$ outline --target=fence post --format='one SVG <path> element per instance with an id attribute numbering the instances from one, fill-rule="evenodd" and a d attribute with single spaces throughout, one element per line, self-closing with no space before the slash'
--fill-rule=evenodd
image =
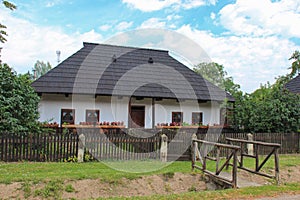
<path id="1" fill-rule="evenodd" d="M 247 147 L 248 155 L 254 155 L 253 144 L 249 144 L 248 142 Z M 250 133 L 248 133 L 247 136 L 248 141 L 253 141 L 253 135 Z"/>
<path id="2" fill-rule="evenodd" d="M 193 140 L 197 139 L 197 135 L 195 133 L 192 135 L 192 144 L 191 148 L 193 149 L 191 149 L 192 165 L 192 171 L 194 171 L 194 169 L 195 167 L 194 168 L 197 158 L 197 152 L 196 152 L 198 149 L 198 144 L 195 140 L 194 142 Z"/>
<path id="3" fill-rule="evenodd" d="M 161 145 L 160 154 L 160 158 L 161 162 L 167 162 L 168 145 L 167 141 L 168 143 L 168 139 L 167 135 L 163 134 L 162 136 L 161 134 Z"/>
<path id="4" fill-rule="evenodd" d="M 78 149 L 78 154 L 77 159 L 78 157 L 78 162 L 83 162 L 84 155 L 85 143 L 85 136 L 84 134 L 80 134 L 79 136 Z"/>

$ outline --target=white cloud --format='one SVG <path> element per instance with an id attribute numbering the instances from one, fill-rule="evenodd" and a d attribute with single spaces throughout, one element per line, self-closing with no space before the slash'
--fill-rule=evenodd
<path id="1" fill-rule="evenodd" d="M 102 31 L 107 31 L 108 30 L 113 26 L 106 24 L 104 25 L 102 25 L 98 28 Z"/>
<path id="2" fill-rule="evenodd" d="M 31 70 L 36 60 L 49 61 L 54 66 L 57 64 L 56 59 L 56 50 L 61 50 L 61 60 L 63 60 L 81 48 L 84 41 L 89 42 L 101 42 L 102 36 L 93 30 L 82 34 L 80 33 L 76 33 L 69 35 L 65 33 L 60 28 L 54 27 L 44 27 L 33 24 L 25 20 L 12 17 L 7 11 L 1 12 L 2 23 L 7 25 L 8 29 L 7 30 L 8 34 L 7 41 L 3 46 L 1 59 L 15 69 L 18 73 L 24 73 Z"/>
<path id="3" fill-rule="evenodd" d="M 131 7 L 138 9 L 145 12 L 148 12 L 160 10 L 164 8 L 168 7 L 177 3 L 179 3 L 179 0 L 122 0 L 123 3 L 125 3 Z"/>
<path id="4" fill-rule="evenodd" d="M 177 20 L 183 17 L 179 15 L 173 15 L 175 14 L 171 15 L 168 15 L 166 19 L 169 21 L 173 20 Z"/>
<path id="5" fill-rule="evenodd" d="M 188 25 L 184 25 L 177 31 L 187 36 L 198 43 L 207 53 L 213 61 L 223 65 L 230 76 L 233 76 L 235 82 L 239 83 L 244 91 L 250 92 L 259 87 L 260 83 L 266 83 L 267 81 L 274 82 L 275 77 L 288 73 L 287 69 L 290 65 L 290 61 L 288 59 L 295 49 L 299 49 L 300 47 L 286 39 L 281 39 L 275 36 L 263 37 L 265 38 L 249 36 L 248 37 L 226 36 L 218 37 L 206 31 L 204 31 L 193 29 Z"/>
<path id="6" fill-rule="evenodd" d="M 288 37 L 300 37 L 300 33 L 299 28 L 296 24 L 300 24 L 300 4 L 296 1 L 284 0 L 273 2 L 269 0 L 238 0 L 233 4 L 229 4 L 222 8 L 219 13 L 220 17 L 220 21 L 221 25 L 222 25 L 233 33 L 239 35 L 267 36 L 269 35 L 278 34 Z"/>
<path id="7" fill-rule="evenodd" d="M 213 12 L 211 12 L 210 17 L 213 21 L 216 17 L 216 14 Z"/>
<path id="8" fill-rule="evenodd" d="M 131 27 L 133 24 L 132 20 L 131 22 L 122 21 L 124 22 L 120 22 L 116 27 L 116 28 L 118 31 L 122 31 L 127 29 Z"/>
<path id="9" fill-rule="evenodd" d="M 208 5 L 215 5 L 217 0 L 122 0 L 122 2 L 135 9 L 138 9 L 144 12 L 148 12 L 157 11 L 165 8 L 172 7 L 176 9 L 182 8 L 185 9 L 190 9 L 201 6 Z"/>
<path id="10" fill-rule="evenodd" d="M 216 0 L 207 0 L 209 1 L 205 0 L 185 0 L 187 1 L 182 1 L 180 5 L 181 6 L 185 9 L 189 9 L 202 6 L 207 5 L 214 5 L 216 4 Z"/>
<path id="11" fill-rule="evenodd" d="M 146 28 L 165 28 L 166 26 L 166 22 L 165 22 L 158 18 L 151 18 L 147 20 L 142 23 L 140 27 L 141 28 L 145 29 Z"/>

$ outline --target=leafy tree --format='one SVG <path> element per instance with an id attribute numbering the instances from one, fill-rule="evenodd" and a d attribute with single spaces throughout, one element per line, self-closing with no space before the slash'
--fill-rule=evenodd
<path id="1" fill-rule="evenodd" d="M 226 77 L 227 74 L 223 66 L 216 63 L 202 63 L 195 67 L 194 70 L 213 83 L 229 92 L 235 99 L 234 108 L 234 119 L 234 127 L 249 132 L 295 132 L 300 129 L 300 95 L 291 93 L 285 89 L 285 85 L 296 73 L 299 68 L 299 52 L 293 54 L 292 58 L 296 60 L 291 66 L 292 72 L 284 76 L 279 76 L 274 84 L 268 83 L 260 86 L 260 88 L 250 94 L 244 94 L 240 89 L 239 85 L 234 83 L 232 77 Z M 222 105 L 226 108 L 230 108 L 230 104 L 225 101 Z"/>
<path id="2" fill-rule="evenodd" d="M 243 99 L 243 93 L 240 89 L 240 85 L 234 83 L 233 78 L 227 76 L 227 73 L 222 65 L 213 62 L 211 63 L 201 63 L 196 66 L 195 66 L 193 70 L 197 73 L 201 75 L 207 80 L 224 90 L 230 94 L 235 98 L 235 106 L 236 108 L 234 112 L 232 112 L 233 108 L 233 104 L 229 102 L 225 99 L 222 105 L 221 104 L 222 110 L 222 114 L 225 120 L 225 123 L 232 124 L 235 120 L 235 116 L 237 112 L 241 106 L 240 106 Z"/>
<path id="3" fill-rule="evenodd" d="M 225 77 L 227 74 L 226 70 L 225 72 L 223 66 L 213 62 L 209 63 L 207 63 L 203 62 L 194 67 L 193 71 L 194 70 L 197 73 L 203 76 L 204 78 L 220 88 L 225 89 L 224 84 L 225 86 Z"/>
<path id="4" fill-rule="evenodd" d="M 34 79 L 36 79 L 45 74 L 50 70 L 52 69 L 52 67 L 49 62 L 45 63 L 42 61 L 37 60 L 37 61 L 34 65 L 33 71 L 33 75 Z"/>
<path id="5" fill-rule="evenodd" d="M 291 69 L 291 71 L 290 76 L 293 77 L 298 74 L 300 74 L 300 52 L 296 50 L 289 59 L 290 60 L 294 60 L 294 62 L 293 62 L 291 67 L 287 68 L 290 69 Z"/>
<path id="6" fill-rule="evenodd" d="M 7 32 L 5 30 L 7 27 L 1 23 L 0 24 L 0 40 L 3 44 L 4 43 L 7 41 L 5 37 L 6 35 L 7 37 Z M 8 1 L 4 1 L 6 0 L 2 1 L 2 4 L 7 8 L 11 10 L 15 10 L 17 7 L 12 3 Z"/>
<path id="7" fill-rule="evenodd" d="M 37 119 L 39 118 L 38 107 L 39 98 L 30 84 L 31 84 L 30 76 L 28 74 L 22 75 L 18 75 L 6 64 L 0 64 L 0 80 L 1 78 L 0 87 L 0 133 L 5 131 L 10 132 L 26 132 L 35 131 L 38 127 Z"/>
<path id="8" fill-rule="evenodd" d="M 255 132 L 296 132 L 300 127 L 300 95 L 294 94 L 284 89 L 284 85 L 276 83 L 272 85 L 268 84 L 261 86 L 262 87 L 249 95 L 246 95 L 243 102 L 242 101 L 242 106 L 239 112 L 238 124 L 246 130 L 244 131 Z"/>
<path id="9" fill-rule="evenodd" d="M 196 66 L 195 66 L 193 70 L 197 73 L 203 76 L 204 78 L 222 89 L 223 89 L 235 97 L 235 98 L 238 97 L 243 94 L 240 90 L 240 85 L 234 83 L 233 78 L 231 77 L 227 77 L 227 73 L 224 68 L 223 65 L 221 65 L 217 63 L 212 62 L 210 63 L 201 63 Z"/>

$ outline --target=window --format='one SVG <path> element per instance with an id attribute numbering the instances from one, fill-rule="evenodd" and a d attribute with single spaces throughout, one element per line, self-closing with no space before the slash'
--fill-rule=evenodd
<path id="1" fill-rule="evenodd" d="M 203 123 L 203 113 L 201 112 L 193 112 L 192 115 L 192 125 L 202 125 Z"/>
<path id="2" fill-rule="evenodd" d="M 67 123 L 70 124 L 74 124 L 75 118 L 75 109 L 61 109 L 61 124 Z"/>
<path id="3" fill-rule="evenodd" d="M 173 122 L 178 123 L 182 123 L 183 121 L 183 113 L 181 112 L 172 112 L 172 123 L 175 123 Z"/>
<path id="4" fill-rule="evenodd" d="M 86 122 L 99 122 L 99 115 L 100 111 L 98 110 L 86 110 Z"/>

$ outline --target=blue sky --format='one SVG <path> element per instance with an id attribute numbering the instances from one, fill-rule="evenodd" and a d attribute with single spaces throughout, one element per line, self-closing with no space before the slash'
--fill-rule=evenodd
<path id="1" fill-rule="evenodd" d="M 8 27 L 8 42 L 1 45 L 3 47 L 1 59 L 13 67 L 17 72 L 22 73 L 31 70 L 36 60 L 49 61 L 53 66 L 57 66 L 55 50 L 61 50 L 61 59 L 65 59 L 81 48 L 83 42 L 103 43 L 113 36 L 130 31 L 148 28 L 157 28 L 165 30 L 171 30 L 181 34 L 195 42 L 202 47 L 212 61 L 222 64 L 229 75 L 233 77 L 235 82 L 241 85 L 243 91 L 251 92 L 268 81 L 272 83 L 278 75 L 286 74 L 291 63 L 288 59 L 295 50 L 300 50 L 300 27 L 295 25 L 300 23 L 300 2 L 288 0 L 162 0 L 99 0 L 95 1 L 79 0 L 75 1 L 71 0 L 30 0 L 26 1 L 18 0 L 12 0 L 19 8 L 12 12 L 2 7 L 0 11 L 0 21 Z M 148 46 L 158 48 L 162 41 L 156 44 L 142 43 L 138 41 L 127 43 L 123 41 L 119 44 Z"/>

